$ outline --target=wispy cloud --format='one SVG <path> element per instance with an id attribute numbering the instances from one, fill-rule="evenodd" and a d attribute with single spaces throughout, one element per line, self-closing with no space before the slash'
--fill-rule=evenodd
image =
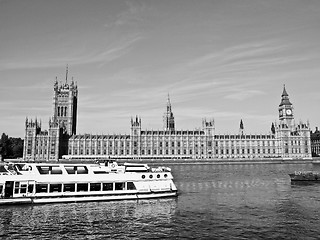
<path id="1" fill-rule="evenodd" d="M 230 94 L 225 96 L 226 99 L 229 99 L 241 101 L 246 99 L 254 97 L 260 95 L 264 95 L 265 93 L 261 91 L 257 90 L 247 90 L 243 89 L 241 90 Z"/>
<path id="2" fill-rule="evenodd" d="M 126 9 L 118 14 L 112 19 L 108 17 L 108 21 L 104 26 L 108 28 L 120 27 L 130 25 L 135 25 L 140 24 L 143 20 L 142 16 L 144 11 L 146 11 L 147 7 L 145 3 L 141 2 L 126 1 Z"/>
<path id="3" fill-rule="evenodd" d="M 94 51 L 88 51 L 81 53 L 69 55 L 67 52 L 65 57 L 52 57 L 52 55 L 57 55 L 53 53 L 49 53 L 45 56 L 38 58 L 26 61 L 25 59 L 20 59 L 15 61 L 11 60 L 4 60 L 0 61 L 0 70 L 6 70 L 29 69 L 49 68 L 54 67 L 64 67 L 67 62 L 71 65 L 75 65 L 95 63 L 100 63 L 100 67 L 101 66 L 106 63 L 117 59 L 127 54 L 135 43 L 142 39 L 141 35 L 136 34 L 132 36 L 128 36 L 123 40 L 118 42 L 107 46 L 103 49 L 99 49 Z"/>

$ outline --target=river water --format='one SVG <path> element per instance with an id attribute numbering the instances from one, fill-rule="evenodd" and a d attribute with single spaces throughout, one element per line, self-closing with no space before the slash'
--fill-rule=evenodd
<path id="1" fill-rule="evenodd" d="M 306 164 L 252 164 L 230 165 L 202 164 L 165 164 L 171 168 L 180 194 L 177 198 L 150 200 L 58 204 L 15 206 L 0 207 L 0 239 L 7 239 L 319 239 L 320 233 L 320 184 L 291 184 L 288 173 L 298 170 L 311 170 L 320 171 L 320 165 Z"/>

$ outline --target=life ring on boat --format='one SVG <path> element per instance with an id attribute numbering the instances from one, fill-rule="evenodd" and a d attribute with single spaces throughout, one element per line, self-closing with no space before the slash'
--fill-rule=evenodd
<path id="1" fill-rule="evenodd" d="M 298 170 L 297 175 L 301 175 L 302 174 L 300 170 L 299 172 Z"/>
<path id="2" fill-rule="evenodd" d="M 115 168 L 115 164 L 112 163 L 111 166 L 111 168 Z"/>

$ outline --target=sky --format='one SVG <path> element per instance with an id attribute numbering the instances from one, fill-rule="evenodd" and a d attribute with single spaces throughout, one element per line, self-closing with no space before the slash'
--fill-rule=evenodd
<path id="1" fill-rule="evenodd" d="M 48 122 L 53 113 L 52 108 L 53 86 L 56 76 L 58 81 L 65 82 L 67 64 L 69 80 L 73 77 L 79 88 L 77 134 L 129 134 L 131 117 L 140 116 L 142 123 L 142 129 L 157 130 L 163 129 L 163 118 L 169 93 L 177 130 L 192 130 L 201 128 L 203 119 L 214 119 L 216 134 L 237 134 L 241 118 L 247 134 L 265 134 L 270 132 L 271 123 L 278 120 L 278 109 L 284 84 L 294 108 L 295 121 L 310 122 L 311 131 L 320 126 L 320 43 L 320 0 L 89 0 L 0 0 L 0 131 L 14 137 L 24 137 L 26 117 L 41 119 L 43 130 L 48 129 Z"/>

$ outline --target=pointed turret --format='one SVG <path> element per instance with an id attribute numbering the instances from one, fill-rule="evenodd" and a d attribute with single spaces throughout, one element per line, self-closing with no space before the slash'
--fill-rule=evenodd
<path id="1" fill-rule="evenodd" d="M 170 97 L 168 93 L 167 105 L 166 108 L 166 113 L 165 111 L 163 119 L 164 121 L 164 130 L 167 131 L 175 131 L 175 126 L 174 117 L 172 111 Z"/>
<path id="2" fill-rule="evenodd" d="M 241 118 L 239 129 L 239 134 L 242 135 L 244 134 L 244 125 L 242 120 Z"/>
<path id="3" fill-rule="evenodd" d="M 66 70 L 66 82 L 65 82 L 67 85 L 68 75 L 68 65 L 67 63 Z"/>
<path id="4" fill-rule="evenodd" d="M 272 123 L 271 128 L 271 133 L 274 134 L 275 134 L 275 127 L 274 123 Z"/>
<path id="5" fill-rule="evenodd" d="M 283 92 L 281 96 L 282 97 L 281 102 L 279 106 L 288 105 L 290 105 L 291 107 L 292 104 L 289 99 L 289 96 L 286 90 L 285 86 L 284 84 L 283 91 Z"/>

